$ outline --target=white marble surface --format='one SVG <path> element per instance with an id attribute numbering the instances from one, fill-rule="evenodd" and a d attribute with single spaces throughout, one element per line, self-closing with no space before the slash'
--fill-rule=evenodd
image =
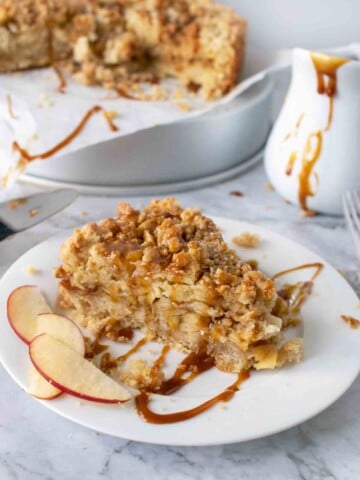
<path id="1" fill-rule="evenodd" d="M 346 394 L 326 411 L 298 427 L 264 439 L 238 444 L 202 448 L 162 447 L 126 441 L 97 433 L 67 421 L 46 409 L 22 391 L 0 366 L 0 480 L 74 480 L 127 479 L 186 480 L 190 479 L 207 480 L 263 480 L 360 480 L 360 379 L 356 381 Z M 264 188 L 265 177 L 261 165 L 239 178 L 207 189 L 177 194 L 183 205 L 200 206 L 208 213 L 256 222 L 293 238 L 315 250 L 341 270 L 360 294 L 360 264 L 355 256 L 350 237 L 345 228 L 343 218 L 320 217 L 300 219 L 296 208 L 283 202 L 275 193 Z M 33 245 L 58 231 L 113 214 L 117 198 L 80 197 L 74 204 L 58 215 L 27 232 L 0 244 L 0 276 L 11 262 Z M 33 191 L 30 187 L 18 186 L 12 191 L 13 195 Z M 245 195 L 240 198 L 228 195 L 231 190 L 241 190 Z M 144 204 L 148 197 L 130 199 L 137 206 Z"/>

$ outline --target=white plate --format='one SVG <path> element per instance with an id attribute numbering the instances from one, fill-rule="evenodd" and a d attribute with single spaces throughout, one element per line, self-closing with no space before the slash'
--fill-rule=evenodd
<path id="1" fill-rule="evenodd" d="M 357 296 L 341 275 L 332 267 L 316 255 L 300 245 L 281 236 L 258 226 L 217 217 L 216 222 L 223 230 L 226 241 L 245 230 L 258 233 L 263 239 L 261 248 L 254 250 L 238 249 L 243 258 L 257 258 L 261 268 L 268 274 L 309 262 L 323 262 L 325 267 L 315 282 L 314 292 L 303 307 L 303 324 L 306 354 L 302 363 L 275 371 L 253 372 L 228 404 L 214 406 L 211 410 L 188 421 L 166 425 L 154 425 L 146 423 L 135 413 L 132 402 L 123 407 L 83 402 L 67 395 L 51 401 L 40 401 L 44 406 L 71 420 L 98 431 L 128 439 L 157 444 L 176 445 L 205 445 L 238 442 L 270 435 L 298 424 L 317 414 L 330 405 L 344 393 L 355 379 L 360 369 L 360 332 L 350 329 L 339 317 L 344 314 L 360 317 Z M 0 311 L 3 324 L 0 339 L 0 355 L 2 363 L 11 376 L 23 389 L 27 389 L 27 371 L 30 364 L 27 353 L 27 347 L 15 336 L 6 319 L 6 300 L 12 290 L 21 284 L 38 284 L 51 302 L 55 304 L 57 281 L 52 277 L 51 268 L 59 264 L 59 248 L 66 235 L 51 238 L 33 248 L 20 258 L 5 274 L 0 284 Z M 234 380 L 235 376 L 212 370 L 202 375 L 171 398 L 154 396 L 152 403 L 154 409 L 162 413 L 187 409 L 200 403 L 221 391 Z M 168 370 L 182 357 L 175 352 L 169 357 Z M 34 265 L 40 272 L 33 276 L 26 273 L 27 265 Z M 310 277 L 310 272 L 305 270 L 292 275 L 305 280 Z M 148 347 L 143 348 L 147 357 L 154 358 Z M 151 349 L 159 349 L 159 345 L 152 345 Z M 119 346 L 119 351 L 127 347 Z"/>

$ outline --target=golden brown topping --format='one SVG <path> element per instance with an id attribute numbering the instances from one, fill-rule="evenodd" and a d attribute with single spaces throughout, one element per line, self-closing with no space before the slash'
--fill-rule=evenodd
<path id="1" fill-rule="evenodd" d="M 260 240 L 261 242 L 259 235 L 250 233 L 251 232 L 245 232 L 240 235 L 233 238 L 232 240 L 234 244 L 241 247 L 250 248 L 257 248 L 260 244 Z"/>

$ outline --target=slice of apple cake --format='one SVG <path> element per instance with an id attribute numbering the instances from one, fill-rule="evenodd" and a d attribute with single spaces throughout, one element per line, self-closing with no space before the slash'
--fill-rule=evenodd
<path id="1" fill-rule="evenodd" d="M 221 233 L 212 220 L 202 215 L 200 210 L 189 208 L 183 209 L 173 198 L 152 201 L 142 212 L 135 210 L 127 203 L 120 203 L 116 217 L 89 224 L 75 232 L 63 245 L 61 255 L 63 264 L 56 269 L 56 277 L 60 279 L 59 290 L 60 305 L 69 310 L 70 316 L 94 334 L 102 333 L 115 340 L 124 340 L 123 333 L 128 328 L 141 328 L 146 336 L 169 344 L 176 349 L 186 352 L 205 351 L 213 357 L 218 368 L 225 371 L 238 372 L 246 367 L 273 368 L 288 362 L 300 361 L 303 345 L 299 338 L 278 348 L 289 312 L 286 303 L 278 295 L 273 281 L 241 260 L 223 239 Z"/>

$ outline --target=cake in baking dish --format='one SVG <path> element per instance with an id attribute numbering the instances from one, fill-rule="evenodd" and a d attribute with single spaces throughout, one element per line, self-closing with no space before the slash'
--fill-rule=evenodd
<path id="1" fill-rule="evenodd" d="M 296 338 L 281 344 L 283 333 L 289 322 L 289 310 L 285 300 L 278 295 L 273 281 L 241 260 L 226 244 L 218 227 L 199 210 L 190 208 L 182 209 L 174 199 L 168 198 L 160 201 L 154 200 L 142 211 L 134 210 L 128 203 L 119 203 L 117 216 L 95 223 L 91 223 L 78 230 L 63 244 L 61 253 L 62 265 L 56 269 L 56 276 L 59 280 L 59 301 L 73 319 L 94 334 L 104 334 L 113 340 L 124 341 L 123 332 L 130 328 L 141 329 L 147 338 L 164 342 L 183 352 L 205 352 L 213 357 L 217 367 L 223 371 L 234 372 L 250 368 L 275 368 L 289 362 L 300 361 L 303 350 L 302 339 Z"/>
<path id="2" fill-rule="evenodd" d="M 246 34 L 246 21 L 229 8 L 208 0 L 0 0 L 0 68 L 2 72 L 45 66 L 59 61 L 70 70 L 78 81 L 90 85 L 100 85 L 123 92 L 126 87 L 135 82 L 159 79 L 170 76 L 176 77 L 192 91 L 198 91 L 207 99 L 221 97 L 235 85 L 244 58 Z"/>

